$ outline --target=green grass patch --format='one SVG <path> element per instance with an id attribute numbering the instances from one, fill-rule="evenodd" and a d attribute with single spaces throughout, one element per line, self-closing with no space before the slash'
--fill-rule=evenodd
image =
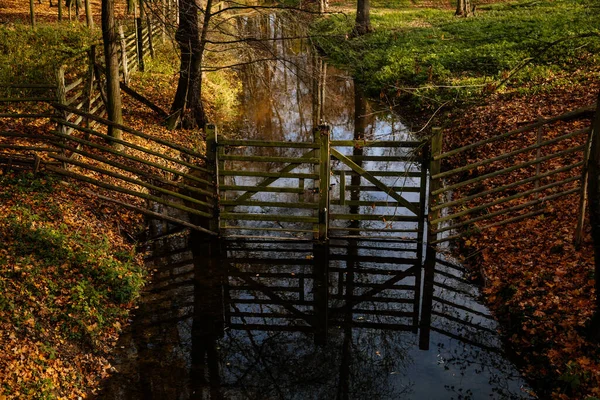
<path id="1" fill-rule="evenodd" d="M 373 94 L 382 90 L 395 91 L 400 95 L 410 92 L 418 102 L 437 103 L 450 100 L 475 98 L 492 90 L 539 90 L 540 84 L 547 88 L 554 84 L 563 84 L 580 78 L 592 69 L 597 72 L 600 50 L 600 32 L 597 23 L 600 17 L 600 8 L 582 0 L 532 1 L 528 0 L 479 6 L 476 18 L 456 18 L 450 9 L 411 8 L 400 2 L 381 2 L 370 8 L 374 33 L 356 39 L 348 35 L 354 24 L 354 16 L 333 16 L 321 19 L 313 25 L 313 32 L 327 37 L 316 37 L 315 41 L 335 64 L 350 68 L 355 77 Z M 378 9 L 380 3 L 387 8 Z"/>
<path id="2" fill-rule="evenodd" d="M 0 25 L 0 63 L 3 67 L 0 71 L 0 83 L 55 83 L 55 72 L 60 65 L 67 64 L 75 57 L 85 54 L 90 45 L 99 40 L 99 32 L 90 30 L 82 24 L 76 23 L 61 23 L 60 25 L 54 24 L 41 24 L 33 31 L 29 25 L 17 24 Z"/>

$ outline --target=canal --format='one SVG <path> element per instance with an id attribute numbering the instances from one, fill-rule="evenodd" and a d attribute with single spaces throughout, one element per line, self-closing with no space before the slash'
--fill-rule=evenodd
<path id="1" fill-rule="evenodd" d="M 332 174 L 331 194 L 336 211 L 358 217 L 333 221 L 330 239 L 325 243 L 314 242 L 312 228 L 278 221 L 229 221 L 219 242 L 154 222 L 152 230 L 158 237 L 145 243 L 147 268 L 154 273 L 131 323 L 123 333 L 112 361 L 112 376 L 101 390 L 100 398 L 121 399 L 532 399 L 515 366 L 505 356 L 496 323 L 480 299 L 479 289 L 467 279 L 466 271 L 445 250 L 426 248 L 425 221 L 402 217 L 406 210 L 386 206 L 387 193 L 364 189 L 359 176 L 341 190 L 340 174 Z M 238 129 L 221 135 L 257 140 L 311 142 L 315 125 L 329 123 L 333 140 L 359 139 L 408 141 L 416 139 L 393 112 L 365 98 L 349 76 L 319 57 L 305 40 L 271 40 L 300 35 L 284 14 L 238 17 L 237 29 L 252 36 L 271 39 L 246 48 L 240 55 L 245 65 L 239 72 L 243 82 L 242 109 Z M 382 173 L 401 169 L 407 172 L 401 182 L 388 182 L 389 186 L 406 188 L 406 199 L 418 203 L 428 181 L 420 178 L 422 164 L 406 160 L 369 164 L 367 157 L 361 167 Z M 305 182 L 307 194 L 260 193 L 255 198 L 263 202 L 288 201 L 295 195 L 307 202 L 311 185 Z M 348 148 L 346 155 L 398 156 L 405 148 L 384 154 L 381 149 Z M 231 211 L 271 213 L 273 208 L 240 206 Z M 250 177 L 237 185 L 257 185 Z M 280 166 L 268 164 L 265 171 L 274 171 Z M 389 215 L 380 220 L 366 217 L 371 215 Z M 265 62 L 251 62 L 255 58 L 271 59 Z M 281 184 L 298 186 L 298 180 Z M 348 197 L 348 204 L 338 199 Z"/>

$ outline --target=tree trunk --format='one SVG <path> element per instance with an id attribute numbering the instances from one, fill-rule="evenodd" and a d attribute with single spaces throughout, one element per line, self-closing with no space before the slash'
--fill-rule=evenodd
<path id="1" fill-rule="evenodd" d="M 370 0 L 357 0 L 357 8 L 356 21 L 354 31 L 354 35 L 363 35 L 372 31 L 370 20 Z"/>
<path id="2" fill-rule="evenodd" d="M 468 17 L 474 14 L 474 8 L 471 4 L 471 0 L 457 0 L 457 8 L 455 13 L 455 17 L 456 16 Z"/>
<path id="3" fill-rule="evenodd" d="M 595 261 L 595 287 L 596 295 L 595 310 L 590 327 L 592 336 L 596 339 L 600 339 L 600 92 L 597 98 L 599 102 L 596 111 L 592 127 L 591 137 L 591 145 L 589 157 L 588 182 L 589 215 L 593 242 Z"/>
<path id="4" fill-rule="evenodd" d="M 30 0 L 30 20 L 32 28 L 36 29 L 35 28 L 35 15 L 34 4 L 34 0 Z"/>
<path id="5" fill-rule="evenodd" d="M 91 0 L 85 0 L 85 9 L 86 19 L 87 25 L 89 29 L 93 29 L 94 27 L 93 15 L 92 13 Z"/>
<path id="6" fill-rule="evenodd" d="M 176 39 L 181 51 L 181 59 L 180 74 L 177 89 L 171 109 L 171 113 L 179 113 L 182 126 L 186 128 L 202 127 L 207 122 L 202 100 L 202 72 L 201 68 L 212 3 L 212 0 L 207 0 L 202 30 L 200 35 L 197 6 L 194 0 L 180 0 L 179 5 L 179 23 L 176 35 Z"/>
<path id="7" fill-rule="evenodd" d="M 106 69 L 107 89 L 107 107 L 108 119 L 115 123 L 119 124 L 123 124 L 122 113 L 122 107 L 119 83 L 118 46 L 118 36 L 114 18 L 114 0 L 102 0 L 102 28 Z M 110 126 L 107 133 L 112 137 L 119 139 L 123 138 L 121 130 Z M 122 145 L 114 143 L 114 147 L 120 150 L 122 149 Z"/>

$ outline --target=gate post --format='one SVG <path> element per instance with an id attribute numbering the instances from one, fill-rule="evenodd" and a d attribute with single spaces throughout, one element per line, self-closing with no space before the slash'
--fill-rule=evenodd
<path id="1" fill-rule="evenodd" d="M 434 127 L 432 130 L 431 149 L 430 156 L 430 169 L 429 200 L 428 226 L 427 245 L 430 246 L 437 238 L 437 224 L 431 224 L 431 221 L 436 220 L 439 216 L 439 210 L 431 211 L 432 207 L 438 203 L 439 195 L 437 196 L 432 195 L 433 192 L 441 187 L 441 182 L 440 178 L 434 179 L 432 177 L 440 173 L 441 167 L 441 161 L 435 157 L 442 153 L 442 146 L 443 140 L 442 129 L 438 127 Z"/>
<path id="2" fill-rule="evenodd" d="M 319 172 L 319 203 L 318 216 L 319 222 L 318 239 L 321 242 L 328 240 L 329 203 L 330 175 L 330 131 L 331 129 L 329 125 L 318 125 L 316 135 L 319 140 L 320 165 Z"/>
<path id="3" fill-rule="evenodd" d="M 218 147 L 217 130 L 216 125 L 208 123 L 205 128 L 206 138 L 206 147 L 207 165 L 208 169 L 212 171 L 213 174 L 212 179 L 214 187 L 214 203 L 213 216 L 210 220 L 209 229 L 215 233 L 219 233 L 220 224 L 219 189 L 219 179 L 218 156 L 217 145 Z"/>

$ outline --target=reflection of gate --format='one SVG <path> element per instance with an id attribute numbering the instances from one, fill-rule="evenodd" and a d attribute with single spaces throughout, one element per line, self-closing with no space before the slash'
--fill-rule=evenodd
<path id="1" fill-rule="evenodd" d="M 418 333 L 420 349 L 428 349 L 432 333 L 494 353 L 499 352 L 501 346 L 494 332 L 495 326 L 489 312 L 476 303 L 477 291 L 462 277 L 463 269 L 441 259 L 433 252 L 428 252 L 424 261 L 420 249 L 412 243 L 396 243 L 333 238 L 328 245 L 304 242 L 248 240 L 226 240 L 223 246 L 222 269 L 228 277 L 224 295 L 225 323 L 229 329 L 253 332 L 296 332 L 313 333 L 316 343 L 325 343 L 329 333 L 357 329 Z"/>
<path id="2" fill-rule="evenodd" d="M 260 141 L 256 140 L 220 140 L 209 143 L 209 148 L 216 150 L 215 158 L 219 186 L 221 213 L 220 230 L 225 237 L 276 237 L 294 239 L 320 239 L 359 235 L 374 238 L 390 238 L 403 234 L 420 239 L 423 230 L 426 189 L 426 172 L 423 142 L 413 141 L 330 140 L 329 126 L 321 126 L 316 129 L 313 142 Z"/>

